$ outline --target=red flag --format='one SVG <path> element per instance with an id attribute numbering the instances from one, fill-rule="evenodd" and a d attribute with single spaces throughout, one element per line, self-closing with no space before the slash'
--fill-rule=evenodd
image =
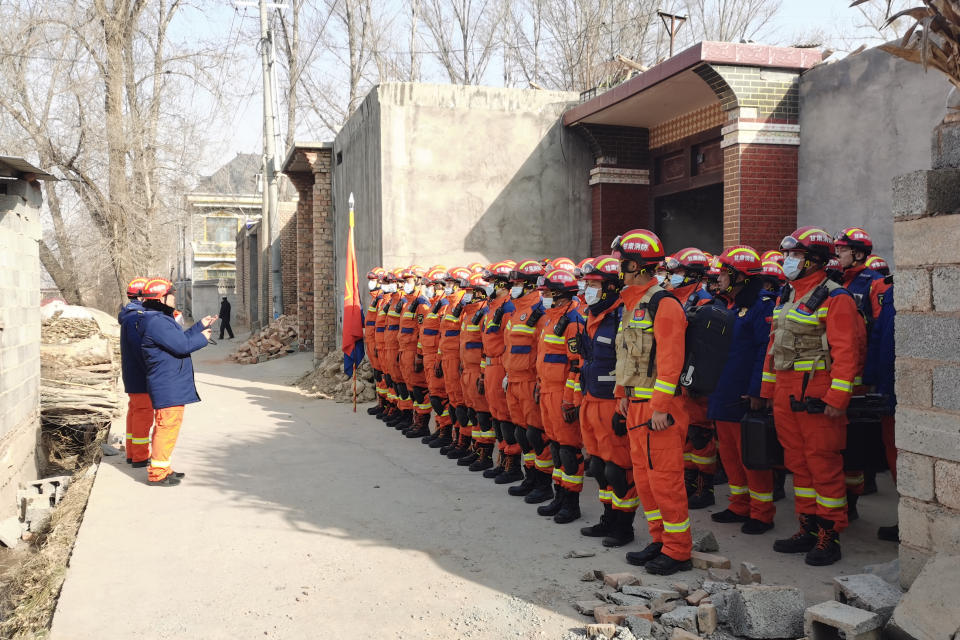
<path id="1" fill-rule="evenodd" d="M 353 235 L 354 222 L 353 203 L 353 198 L 351 193 L 350 202 L 349 223 L 344 293 L 344 302 L 342 332 L 342 349 L 344 353 L 344 371 L 348 376 L 352 375 L 355 367 L 359 366 L 364 356 L 363 331 L 363 309 L 359 295 L 358 277 Z"/>

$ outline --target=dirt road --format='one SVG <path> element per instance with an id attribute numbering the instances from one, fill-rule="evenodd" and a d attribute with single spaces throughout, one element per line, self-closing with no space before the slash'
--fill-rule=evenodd
<path id="1" fill-rule="evenodd" d="M 586 621 L 572 610 L 570 601 L 589 594 L 595 585 L 578 581 L 587 569 L 628 571 L 621 550 L 610 551 L 576 533 L 582 522 L 560 527 L 535 515 L 533 507 L 430 450 L 345 405 L 305 398 L 287 384 L 310 367 L 310 354 L 299 354 L 260 365 L 242 366 L 226 361 L 230 343 L 219 343 L 196 356 L 201 404 L 188 407 L 173 466 L 188 475 L 176 488 L 147 487 L 145 469 L 130 469 L 120 457 L 105 458 L 94 487 L 53 624 L 52 638 L 363 638 L 557 638 Z M 765 582 L 799 581 L 812 603 L 830 598 L 829 577 L 894 558 L 896 546 L 871 541 L 873 528 L 891 518 L 893 490 L 884 482 L 880 496 L 862 502 L 863 519 L 853 527 L 863 544 L 846 543 L 843 566 L 813 570 L 799 558 L 778 556 L 755 539 L 708 524 L 707 512 L 696 513 L 693 522 L 714 529 L 724 553 L 736 563 L 747 559 L 761 566 Z M 595 487 L 589 479 L 584 496 L 585 521 L 592 524 L 599 514 Z M 777 533 L 793 532 L 789 503 L 781 502 Z M 572 549 L 596 551 L 597 557 L 567 560 L 561 556 Z M 637 544 L 647 543 L 641 524 Z M 673 581 L 643 578 L 648 585 Z"/>

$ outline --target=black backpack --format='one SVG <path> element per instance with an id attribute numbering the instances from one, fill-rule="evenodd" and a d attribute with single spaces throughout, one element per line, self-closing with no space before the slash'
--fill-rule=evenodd
<path id="1" fill-rule="evenodd" d="M 686 310 L 687 322 L 684 364 L 678 383 L 695 396 L 705 396 L 713 392 L 719 382 L 727 359 L 732 338 L 734 319 L 732 312 L 718 305 L 708 304 L 699 307 L 695 306 Z M 654 316 L 661 300 L 667 296 L 675 298 L 671 293 L 664 291 L 655 293 L 647 304 L 648 311 Z M 656 353 L 656 345 L 654 344 L 650 367 L 651 373 Z"/>

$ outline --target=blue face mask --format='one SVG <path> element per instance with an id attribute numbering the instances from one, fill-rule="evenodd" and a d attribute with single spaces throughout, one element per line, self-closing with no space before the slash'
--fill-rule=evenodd
<path id="1" fill-rule="evenodd" d="M 785 276 L 790 280 L 795 280 L 800 274 L 802 270 L 802 264 L 803 260 L 800 258 L 794 257 L 786 257 L 782 266 Z"/>
<path id="2" fill-rule="evenodd" d="M 678 287 L 682 285 L 684 280 L 684 275 L 680 274 L 670 274 L 670 283 L 674 288 Z"/>

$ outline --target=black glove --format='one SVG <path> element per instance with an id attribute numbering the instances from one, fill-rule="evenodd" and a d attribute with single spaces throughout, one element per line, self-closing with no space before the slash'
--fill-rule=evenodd
<path id="1" fill-rule="evenodd" d="M 434 371 L 435 377 L 439 378 L 443 378 L 443 372 L 442 365 L 439 361 L 434 367 Z"/>
<path id="2" fill-rule="evenodd" d="M 533 397 L 535 402 L 535 404 L 540 404 L 540 384 L 536 383 L 534 387 L 533 393 Z"/>
<path id="3" fill-rule="evenodd" d="M 417 354 L 414 361 L 413 366 L 413 370 L 418 373 L 424 371 L 423 355 Z"/>
<path id="4" fill-rule="evenodd" d="M 614 413 L 612 420 L 612 428 L 615 435 L 620 436 L 627 436 L 626 417 L 618 413 Z"/>
<path id="5" fill-rule="evenodd" d="M 485 395 L 485 386 L 484 377 L 480 376 L 477 381 L 476 386 L 477 390 L 480 395 Z"/>
<path id="6" fill-rule="evenodd" d="M 579 412 L 579 407 L 571 403 L 563 403 L 561 406 L 564 421 L 569 424 L 574 422 L 577 420 Z"/>

